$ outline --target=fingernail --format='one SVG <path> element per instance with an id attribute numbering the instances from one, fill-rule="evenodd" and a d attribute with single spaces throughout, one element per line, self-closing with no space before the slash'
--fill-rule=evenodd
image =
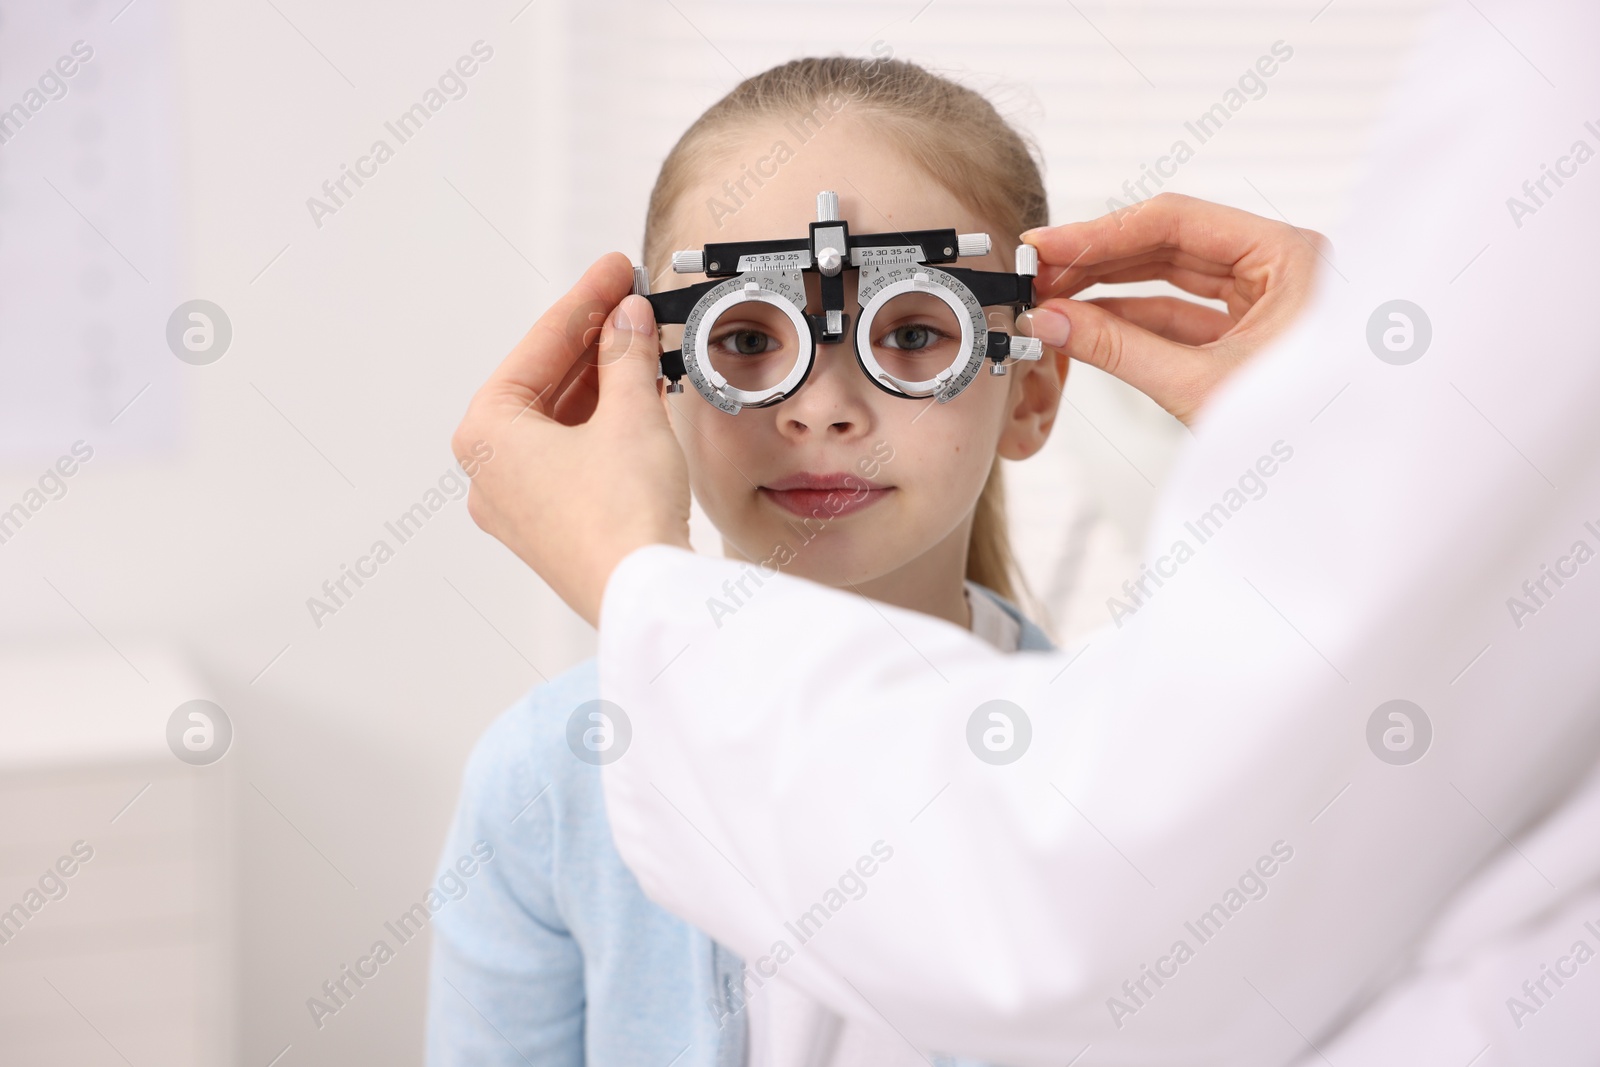
<path id="1" fill-rule="evenodd" d="M 1019 319 L 1019 324 L 1024 325 L 1029 335 L 1035 337 L 1048 347 L 1059 349 L 1065 346 L 1070 335 L 1071 327 L 1070 321 L 1066 316 L 1047 308 L 1039 307 L 1025 312 Z"/>
<path id="2" fill-rule="evenodd" d="M 631 295 L 619 303 L 615 324 L 618 329 L 643 334 L 651 332 L 653 321 L 653 315 L 643 297 Z M 630 315 L 627 310 L 631 302 L 635 308 L 635 313 Z M 642 302 L 647 306 L 642 308 L 637 305 Z"/>
<path id="3" fill-rule="evenodd" d="M 1029 238 L 1044 232 L 1049 227 L 1037 227 L 1024 231 L 1019 235 L 1019 239 L 1025 243 L 1029 243 Z"/>
<path id="4" fill-rule="evenodd" d="M 619 331 L 632 331 L 633 327 L 627 312 L 627 303 L 626 298 L 616 309 L 613 315 L 613 328 Z"/>

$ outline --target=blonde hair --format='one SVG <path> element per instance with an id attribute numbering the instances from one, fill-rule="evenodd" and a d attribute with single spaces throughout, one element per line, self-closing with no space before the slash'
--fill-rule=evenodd
<path id="1" fill-rule="evenodd" d="M 701 171 L 705 160 L 721 158 L 740 146 L 748 125 L 777 118 L 826 119 L 849 103 L 859 117 L 971 211 L 1000 228 L 995 243 L 1008 269 L 1012 265 L 1011 238 L 1025 230 L 1048 224 L 1048 205 L 1035 143 L 1010 125 L 983 95 L 914 64 L 890 58 L 866 59 L 838 56 L 796 59 L 742 81 L 706 111 L 683 134 L 665 158 L 649 200 L 644 236 L 644 259 L 652 277 L 660 276 L 670 255 L 668 223 L 672 210 Z M 1016 602 L 1026 587 L 1010 543 L 1001 462 L 997 454 L 975 507 L 967 554 L 966 577 Z"/>

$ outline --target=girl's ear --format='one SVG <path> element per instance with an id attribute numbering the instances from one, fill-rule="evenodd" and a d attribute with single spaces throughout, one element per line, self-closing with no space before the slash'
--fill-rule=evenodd
<path id="1" fill-rule="evenodd" d="M 1070 361 L 1065 352 L 1046 347 L 1040 360 L 1019 362 L 1008 369 L 1012 377 L 1007 403 L 1007 414 L 998 445 L 998 452 L 1004 459 L 1017 460 L 1029 458 L 1040 450 L 1048 439 L 1058 413 Z"/>

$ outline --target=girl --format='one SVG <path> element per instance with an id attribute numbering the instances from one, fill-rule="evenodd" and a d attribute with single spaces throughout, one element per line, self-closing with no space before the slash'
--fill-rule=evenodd
<path id="1" fill-rule="evenodd" d="M 839 1020 L 769 971 L 758 974 L 727 950 L 647 900 L 614 851 L 596 766 L 575 741 L 599 704 L 593 659 L 531 692 L 490 726 L 471 757 L 441 871 L 483 842 L 494 850 L 465 896 L 442 907 L 436 917 L 427 1031 L 429 1064 L 638 1064 L 647 1067 L 822 1065 L 848 1067 L 926 1063 L 885 1020 Z M 1054 422 L 1068 361 L 1053 349 L 996 377 L 984 372 L 948 404 L 891 396 L 866 379 L 847 344 L 818 345 L 813 368 L 801 389 L 777 405 L 726 415 L 691 389 L 662 396 L 687 460 L 693 492 L 723 538 L 723 553 L 967 626 L 1004 651 L 1050 648 L 1049 639 L 1014 603 L 1020 583 L 1007 539 L 999 459 L 1024 459 L 1041 449 Z M 940 228 L 991 233 L 996 251 L 961 265 L 1009 272 L 1015 234 L 1048 223 L 1042 180 L 1029 146 L 980 95 L 901 60 L 799 59 L 746 80 L 692 124 L 663 162 L 647 211 L 643 259 L 658 288 L 676 279 L 667 266 L 673 249 L 806 234 L 821 189 L 838 191 L 841 216 L 857 234 Z M 759 321 L 718 322 L 710 343 L 739 354 L 777 351 L 783 343 Z M 930 323 L 886 322 L 884 345 L 912 348 L 939 338 Z M 707 610 L 733 616 L 743 596 L 715 591 Z M 1010 311 L 987 309 L 991 327 L 1015 329 Z M 663 326 L 663 347 L 677 348 L 682 326 Z M 816 274 L 806 274 L 811 307 L 820 307 Z M 846 284 L 847 310 L 855 322 L 854 285 Z"/>

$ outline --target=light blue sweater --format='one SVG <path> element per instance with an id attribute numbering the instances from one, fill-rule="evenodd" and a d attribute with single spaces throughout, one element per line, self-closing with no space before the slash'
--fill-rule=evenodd
<path id="1" fill-rule="evenodd" d="M 592 657 L 530 692 L 500 716 L 479 740 L 467 764 L 458 809 L 441 858 L 441 875 L 480 841 L 494 850 L 461 897 L 434 916 L 427 1027 L 427 1063 L 432 1067 L 578 1067 L 741 1067 L 746 1061 L 746 1021 L 741 990 L 743 963 L 735 954 L 647 899 L 615 850 L 604 807 L 599 767 L 577 760 L 566 744 L 567 719 L 574 708 L 599 696 L 597 662 Z M 1007 599 L 978 586 L 1021 625 L 1020 650 L 1053 649 L 1048 637 Z"/>

